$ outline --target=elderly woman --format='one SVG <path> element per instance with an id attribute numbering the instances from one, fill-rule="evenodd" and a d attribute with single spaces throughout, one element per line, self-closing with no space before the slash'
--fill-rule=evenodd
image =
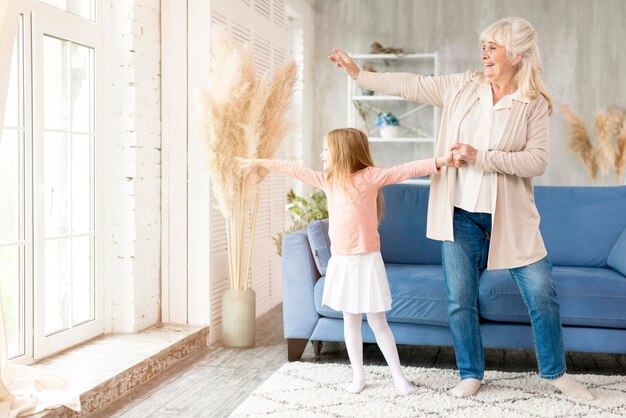
<path id="1" fill-rule="evenodd" d="M 483 71 L 429 77 L 403 73 L 376 73 L 361 71 L 350 57 L 337 48 L 328 59 L 358 82 L 359 87 L 405 98 L 443 108 L 436 156 L 443 156 L 452 149 L 457 166 L 444 168 L 432 180 L 428 207 L 427 237 L 442 241 L 442 254 L 449 319 L 461 381 L 451 392 L 458 397 L 472 396 L 479 390 L 484 374 L 484 356 L 477 304 L 482 250 L 486 239 L 490 240 L 487 269 L 508 269 L 519 288 L 530 315 L 540 376 L 569 397 L 593 399 L 592 395 L 580 384 L 566 374 L 566 369 L 558 300 L 552 278 L 552 269 L 539 229 L 540 218 L 534 202 L 532 178 L 545 172 L 549 158 L 549 119 L 553 104 L 538 74 L 542 71 L 536 32 L 528 22 L 519 18 L 508 18 L 495 22 L 481 33 Z"/>

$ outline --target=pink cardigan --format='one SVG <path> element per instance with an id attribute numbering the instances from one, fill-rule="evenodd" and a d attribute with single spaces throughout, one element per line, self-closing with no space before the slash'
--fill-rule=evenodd
<path id="1" fill-rule="evenodd" d="M 359 171 L 351 176 L 355 188 L 348 194 L 335 189 L 326 182 L 326 173 L 318 172 L 288 161 L 270 160 L 266 167 L 273 171 L 281 172 L 323 190 L 326 194 L 329 214 L 329 234 L 332 254 L 344 254 L 344 255 L 375 252 L 380 250 L 380 240 L 378 232 L 378 224 L 376 200 L 379 189 L 386 185 L 399 182 L 409 178 L 437 173 L 435 158 L 415 161 L 391 167 L 368 167 Z"/>
<path id="2" fill-rule="evenodd" d="M 541 175 L 547 167 L 549 159 L 549 111 L 547 101 L 541 95 L 531 100 L 513 100 L 510 117 L 498 144 L 490 150 L 478 152 L 475 168 L 496 174 L 492 178 L 492 228 L 487 269 L 512 268 L 529 265 L 545 257 L 547 253 L 539 228 L 540 217 L 534 202 L 532 178 Z M 428 77 L 410 73 L 375 73 L 360 71 L 358 79 L 358 87 L 403 97 L 421 103 L 426 103 L 443 108 L 439 133 L 436 156 L 444 156 L 452 144 L 458 141 L 459 128 L 464 116 L 478 98 L 480 87 L 488 82 L 481 73 L 471 72 Z M 445 166 L 432 180 L 430 189 L 427 226 L 427 237 L 437 240 L 454 240 L 453 229 L 453 213 L 457 168 Z"/>

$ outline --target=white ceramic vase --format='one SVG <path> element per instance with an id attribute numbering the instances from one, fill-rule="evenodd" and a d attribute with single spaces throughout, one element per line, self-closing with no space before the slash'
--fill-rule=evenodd
<path id="1" fill-rule="evenodd" d="M 222 342 L 225 347 L 236 348 L 251 348 L 255 346 L 256 323 L 256 296 L 254 291 L 250 288 L 246 289 L 226 289 L 223 294 L 222 301 Z"/>
<path id="2" fill-rule="evenodd" d="M 382 138 L 389 139 L 397 137 L 399 132 L 399 127 L 397 126 L 392 126 L 388 125 L 380 128 L 380 133 Z"/>

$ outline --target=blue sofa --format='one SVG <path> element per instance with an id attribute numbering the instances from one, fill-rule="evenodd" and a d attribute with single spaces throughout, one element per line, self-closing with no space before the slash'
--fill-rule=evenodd
<path id="1" fill-rule="evenodd" d="M 565 347 L 566 351 L 626 353 L 626 186 L 610 187 L 546 187 L 535 187 L 536 203 L 541 216 L 540 228 L 553 266 L 553 275 L 561 308 Z M 440 249 L 440 242 L 427 239 L 425 234 L 429 187 L 421 185 L 398 184 L 384 187 L 385 216 L 379 228 L 381 239 L 381 251 L 387 270 L 393 302 L 387 318 L 398 344 L 453 346 L 448 324 Z M 343 341 L 342 313 L 321 305 L 326 264 L 330 256 L 327 221 L 316 221 L 307 228 L 284 236 L 282 248 L 284 335 L 288 342 L 289 361 L 299 360 L 308 341 Z M 488 348 L 534 348 L 529 316 L 518 289 L 507 270 L 483 270 L 480 282 L 479 308 L 484 346 Z M 363 336 L 364 342 L 375 342 L 373 334 L 364 320 Z M 486 245 L 483 264 L 488 250 Z"/>

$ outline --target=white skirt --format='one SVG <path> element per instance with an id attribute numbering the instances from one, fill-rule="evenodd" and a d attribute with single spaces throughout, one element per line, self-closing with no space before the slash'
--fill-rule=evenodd
<path id="1" fill-rule="evenodd" d="M 322 305 L 326 305 L 335 310 L 351 313 L 369 313 L 388 311 L 391 307 L 391 296 L 387 277 L 383 261 L 380 252 L 367 253 L 350 255 L 332 255 L 328 263 L 322 298 Z"/>

